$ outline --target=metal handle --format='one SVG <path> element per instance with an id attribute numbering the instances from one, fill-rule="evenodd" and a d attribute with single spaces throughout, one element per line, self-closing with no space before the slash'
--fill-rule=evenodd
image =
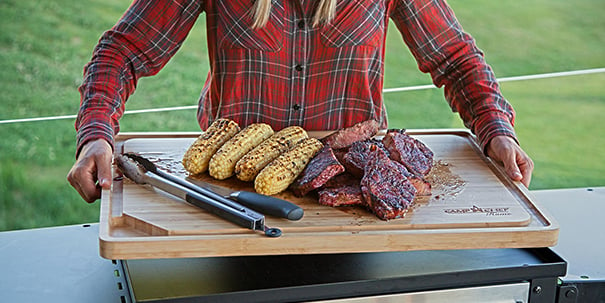
<path id="1" fill-rule="evenodd" d="M 234 208 L 211 197 L 203 195 L 164 178 L 148 171 L 145 175 L 146 182 L 176 196 L 181 198 L 194 205 L 225 219 L 244 227 L 254 230 L 264 231 L 264 216 L 250 209 L 244 208 Z M 228 199 L 218 196 L 222 199 L 228 200 Z"/>

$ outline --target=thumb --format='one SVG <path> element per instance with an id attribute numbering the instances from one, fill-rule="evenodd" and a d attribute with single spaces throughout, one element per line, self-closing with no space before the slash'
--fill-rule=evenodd
<path id="1" fill-rule="evenodd" d="M 102 160 L 102 161 L 97 162 L 98 168 L 97 175 L 98 185 L 105 189 L 109 189 L 111 185 L 112 178 L 111 167 L 111 161 L 106 160 Z"/>
<path id="2" fill-rule="evenodd" d="M 109 189 L 111 185 L 112 181 L 112 153 L 110 147 L 102 153 L 98 154 L 95 162 L 97 166 L 97 178 L 99 186 L 105 189 Z"/>

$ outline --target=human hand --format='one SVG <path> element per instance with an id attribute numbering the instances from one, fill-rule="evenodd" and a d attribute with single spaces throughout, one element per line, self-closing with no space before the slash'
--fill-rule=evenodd
<path id="1" fill-rule="evenodd" d="M 76 161 L 67 175 L 67 179 L 72 186 L 76 189 L 83 199 L 89 203 L 93 202 L 101 197 L 101 189 L 109 189 L 112 181 L 111 165 L 112 157 L 112 149 L 109 143 L 102 139 L 97 139 L 89 142 L 84 145 Z"/>
<path id="2" fill-rule="evenodd" d="M 527 187 L 529 187 L 532 172 L 534 167 L 534 163 L 530 158 L 521 148 L 513 138 L 502 135 L 495 137 L 489 142 L 487 152 L 488 156 L 493 159 L 502 163 L 505 171 L 510 178 L 516 181 L 520 181 Z"/>

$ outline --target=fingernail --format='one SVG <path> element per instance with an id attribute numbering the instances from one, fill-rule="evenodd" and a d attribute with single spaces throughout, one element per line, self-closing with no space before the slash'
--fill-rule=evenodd
<path id="1" fill-rule="evenodd" d="M 99 181 L 99 185 L 101 185 L 101 187 L 109 186 L 110 184 L 109 180 L 104 178 Z"/>

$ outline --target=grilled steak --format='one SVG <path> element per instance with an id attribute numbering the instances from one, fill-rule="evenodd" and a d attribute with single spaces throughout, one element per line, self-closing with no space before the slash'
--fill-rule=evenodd
<path id="1" fill-rule="evenodd" d="M 323 188 L 318 191 L 319 199 L 319 204 L 324 205 L 335 207 L 342 206 L 365 205 L 359 184 L 354 185 L 343 185 L 339 187 L 333 187 Z"/>
<path id="2" fill-rule="evenodd" d="M 290 186 L 290 188 L 295 195 L 300 197 L 303 196 L 312 190 L 319 188 L 331 178 L 345 171 L 345 169 L 336 158 L 330 146 L 329 145 L 325 145 L 320 151 L 309 163 L 294 182 Z"/>
<path id="3" fill-rule="evenodd" d="M 431 195 L 431 184 L 423 178 L 433 166 L 433 152 L 421 142 L 407 135 L 403 129 L 389 129 L 382 139 L 371 138 L 378 132 L 378 124 L 374 121 L 366 121 L 349 128 L 341 130 L 323 139 L 325 147 L 308 166 L 291 187 L 295 195 L 301 196 L 316 188 L 320 204 L 334 207 L 357 205 L 368 207 L 379 219 L 386 220 L 404 217 L 413 202 L 416 195 Z M 346 171 L 342 174 L 343 166 Z"/>
<path id="4" fill-rule="evenodd" d="M 408 179 L 413 186 L 415 187 L 416 191 L 416 195 L 421 196 L 430 196 L 432 192 L 432 188 L 431 183 L 422 177 L 416 176 L 412 176 L 408 178 Z"/>
<path id="5" fill-rule="evenodd" d="M 330 179 L 318 192 L 320 204 L 334 207 L 339 206 L 366 205 L 361 193 L 360 184 L 360 179 L 355 176 L 345 172 Z"/>
<path id="6" fill-rule="evenodd" d="M 348 151 L 349 147 L 345 147 L 347 148 L 335 149 L 333 149 L 333 152 L 336 158 L 340 163 L 344 165 L 344 156 Z"/>
<path id="7" fill-rule="evenodd" d="M 407 177 L 409 173 L 403 165 L 390 159 L 384 151 L 380 149 L 376 149 L 372 152 L 372 156 L 368 161 L 364 171 L 364 175 L 360 183 L 362 193 L 364 200 L 377 217 L 383 220 L 394 219 L 404 217 L 414 198 L 416 193 L 416 189 L 410 182 Z"/>
<path id="8" fill-rule="evenodd" d="M 415 175 L 424 176 L 429 172 L 433 164 L 433 153 L 425 144 L 420 141 L 415 139 L 404 133 L 398 132 L 388 132 L 382 140 L 386 149 L 389 151 L 389 156 L 394 160 L 406 166 L 407 169 Z"/>
<path id="9" fill-rule="evenodd" d="M 384 146 L 380 140 L 374 139 L 366 139 L 368 140 L 354 142 L 349 148 L 347 152 L 343 158 L 343 164 L 348 172 L 358 177 L 362 177 L 364 173 L 364 169 L 368 161 L 372 154 L 373 149 L 379 148 L 385 151 Z"/>
<path id="10" fill-rule="evenodd" d="M 339 149 L 347 147 L 357 141 L 362 141 L 370 138 L 377 134 L 379 127 L 379 123 L 374 120 L 368 120 L 356 124 L 350 127 L 339 130 L 332 134 L 324 138 L 322 141 L 324 144 L 328 144 L 334 149 Z"/>
<path id="11" fill-rule="evenodd" d="M 358 186 L 360 182 L 360 178 L 357 177 L 345 171 L 345 172 L 334 177 L 329 180 L 324 184 L 323 188 L 330 188 L 339 187 L 345 185 L 354 185 Z"/>

